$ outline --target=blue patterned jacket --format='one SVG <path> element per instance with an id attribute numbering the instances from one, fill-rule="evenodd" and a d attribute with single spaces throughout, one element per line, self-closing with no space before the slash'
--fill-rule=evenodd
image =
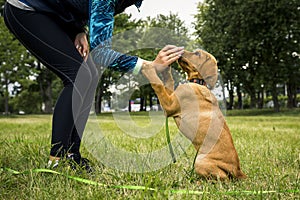
<path id="1" fill-rule="evenodd" d="M 133 71 L 137 64 L 138 57 L 130 56 L 117 52 L 111 49 L 111 40 L 113 32 L 114 20 L 114 16 L 119 13 L 123 12 L 125 8 L 134 4 L 139 8 L 143 0 L 90 0 L 90 11 L 89 24 L 90 42 L 92 53 L 93 58 L 96 63 L 106 67 L 107 66 L 115 70 L 125 72 L 129 71 Z"/>
<path id="2" fill-rule="evenodd" d="M 111 47 L 114 22 L 114 16 L 124 11 L 128 6 L 135 5 L 139 8 L 141 5 L 143 0 L 19 0 L 22 2 L 27 4 L 35 9 L 36 11 L 53 13 L 57 15 L 66 22 L 74 24 L 74 26 L 78 28 L 78 31 L 82 31 L 84 26 L 88 24 L 89 28 L 91 52 L 95 63 L 107 67 L 111 68 L 117 71 L 125 72 L 132 71 L 137 66 L 138 58 L 133 56 L 128 56 L 112 50 Z"/>

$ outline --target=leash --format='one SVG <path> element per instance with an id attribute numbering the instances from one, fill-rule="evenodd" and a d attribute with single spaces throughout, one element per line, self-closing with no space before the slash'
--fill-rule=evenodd
<path id="1" fill-rule="evenodd" d="M 199 150 L 200 150 L 200 146 L 196 152 L 195 156 L 194 157 L 193 163 L 190 171 L 190 177 L 191 177 L 194 171 L 195 167 L 194 168 L 195 164 Z"/>
<path id="2" fill-rule="evenodd" d="M 172 189 L 166 190 L 148 187 L 144 186 L 128 185 L 117 185 L 109 186 L 109 185 L 86 179 L 78 177 L 68 175 L 55 171 L 48 169 L 36 169 L 28 170 L 21 172 L 8 168 L 3 167 L 5 168 L 0 168 L 0 172 L 5 171 L 6 171 L 14 175 L 20 175 L 36 173 L 49 173 L 63 176 L 69 179 L 75 180 L 75 181 L 91 185 L 109 188 L 116 189 L 121 189 L 151 191 L 157 191 L 168 192 L 172 194 L 194 195 L 214 194 L 233 195 L 243 194 L 246 195 L 258 195 L 276 193 L 283 193 L 281 194 L 287 193 L 292 194 L 292 193 L 296 194 L 300 193 L 300 189 L 290 190 L 278 190 L 280 191 L 273 190 L 269 191 L 257 190 L 251 191 L 247 190 L 235 191 L 217 192 L 199 191 L 195 190 L 179 189 Z"/>
<path id="3" fill-rule="evenodd" d="M 174 152 L 170 139 L 169 127 L 168 122 L 168 117 L 166 117 L 165 128 L 166 126 L 166 136 L 169 149 L 170 153 L 172 157 L 173 163 L 177 162 L 176 161 L 175 153 Z M 198 150 L 197 150 L 195 155 L 194 158 L 190 172 L 190 177 L 191 177 L 194 171 L 194 167 L 198 153 L 200 149 L 200 146 Z"/>
<path id="4" fill-rule="evenodd" d="M 173 163 L 176 163 L 176 159 L 174 151 L 171 143 L 169 130 L 168 121 L 168 117 L 166 117 L 165 125 L 166 127 L 166 136 L 169 149 L 170 153 L 172 157 Z"/>

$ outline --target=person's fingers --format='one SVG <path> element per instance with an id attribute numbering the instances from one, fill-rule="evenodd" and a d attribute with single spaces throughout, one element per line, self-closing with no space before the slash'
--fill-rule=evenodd
<path id="1" fill-rule="evenodd" d="M 166 48 L 170 47 L 171 46 L 167 46 L 167 47 L 166 46 L 164 50 L 163 48 L 159 53 L 158 56 L 162 58 L 168 58 L 166 59 L 172 58 L 178 55 L 182 55 L 184 52 L 184 47 L 180 47 L 172 46 L 172 48 L 169 48 L 167 51 Z"/>
<path id="2" fill-rule="evenodd" d="M 167 45 L 162 49 L 160 50 L 163 52 L 165 52 L 171 49 L 176 48 L 176 46 L 174 45 Z"/>
<path id="3" fill-rule="evenodd" d="M 178 55 L 179 54 L 183 54 L 184 50 L 184 47 L 179 47 L 172 45 L 168 45 L 164 47 L 159 53 L 160 56 L 162 57 L 166 57 L 171 58 Z"/>
<path id="4" fill-rule="evenodd" d="M 167 56 L 169 58 L 167 59 L 172 59 L 176 57 L 180 58 L 179 57 L 184 53 L 184 50 L 179 50 L 181 51 L 178 51 L 171 53 Z"/>
<path id="5" fill-rule="evenodd" d="M 81 53 L 82 48 L 82 45 L 78 44 L 77 43 L 76 48 L 79 52 L 81 55 L 82 51 Z"/>
<path id="6" fill-rule="evenodd" d="M 83 55 L 83 50 L 82 46 L 78 45 L 76 48 L 80 54 L 82 57 Z"/>
<path id="7" fill-rule="evenodd" d="M 169 59 L 171 59 L 177 55 L 173 54 L 170 54 L 166 57 Z"/>
<path id="8" fill-rule="evenodd" d="M 83 53 L 88 51 L 88 47 L 86 43 L 83 42 L 81 46 L 83 48 L 81 49 L 82 53 Z"/>
<path id="9" fill-rule="evenodd" d="M 181 56 L 182 55 L 177 55 L 169 59 L 169 62 L 172 63 L 178 60 Z"/>
<path id="10" fill-rule="evenodd" d="M 170 65 L 171 64 L 176 61 L 183 55 L 184 51 L 184 47 L 179 47 L 172 45 L 167 45 L 159 52 L 155 60 L 152 62 L 156 69 L 156 71 L 160 72 Z"/>
<path id="11" fill-rule="evenodd" d="M 184 49 L 184 47 L 178 47 L 174 45 L 169 45 L 165 46 L 162 50 L 164 52 L 174 52 Z"/>
<path id="12" fill-rule="evenodd" d="M 84 59 L 85 60 L 86 60 L 89 53 L 89 49 L 87 45 L 83 44 L 82 45 L 78 44 L 77 43 L 76 48 L 80 54 Z"/>
<path id="13" fill-rule="evenodd" d="M 167 59 L 171 59 L 175 57 L 180 56 L 184 53 L 184 47 L 178 47 L 173 45 L 169 45 L 165 47 L 159 52 L 159 56 L 163 58 L 169 60 Z"/>
<path id="14" fill-rule="evenodd" d="M 89 53 L 89 49 L 87 45 L 84 45 L 82 51 L 82 55 L 85 61 L 86 61 Z"/>
<path id="15" fill-rule="evenodd" d="M 181 53 L 184 51 L 184 47 L 176 47 L 171 49 L 170 49 L 167 51 L 166 52 L 167 55 L 171 55 Z"/>

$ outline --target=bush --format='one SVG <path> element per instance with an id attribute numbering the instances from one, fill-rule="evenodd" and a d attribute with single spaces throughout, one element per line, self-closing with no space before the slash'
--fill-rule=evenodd
<path id="1" fill-rule="evenodd" d="M 13 109 L 15 113 L 19 113 L 20 111 L 24 111 L 26 115 L 27 114 L 34 114 L 41 113 L 41 109 L 42 101 L 41 96 L 39 92 L 30 92 L 27 90 L 23 90 L 19 95 L 12 99 L 12 101 L 11 101 Z"/>

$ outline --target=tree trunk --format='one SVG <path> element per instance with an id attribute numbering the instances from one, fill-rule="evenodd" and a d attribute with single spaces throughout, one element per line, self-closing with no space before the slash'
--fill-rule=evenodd
<path id="1" fill-rule="evenodd" d="M 42 66 L 40 62 L 38 62 L 38 66 L 37 67 L 40 72 L 37 80 L 39 84 L 40 89 L 40 93 L 42 97 L 42 100 L 45 106 L 43 112 L 48 114 L 51 113 L 52 113 L 53 102 L 52 93 L 52 72 L 47 69 L 42 69 Z"/>
<path id="2" fill-rule="evenodd" d="M 50 78 L 47 80 L 47 84 L 46 87 L 44 91 L 44 98 L 45 108 L 44 112 L 50 114 L 48 113 L 52 113 L 52 104 L 53 106 L 52 101 L 52 81 Z"/>
<path id="3" fill-rule="evenodd" d="M 128 110 L 130 113 L 132 109 L 131 108 L 131 100 L 129 98 L 128 105 Z"/>
<path id="4" fill-rule="evenodd" d="M 9 97 L 8 92 L 5 91 L 4 99 L 5 101 L 5 115 L 8 115 L 9 113 L 9 104 L 8 106 L 9 100 L 8 99 Z"/>
<path id="5" fill-rule="evenodd" d="M 238 86 L 237 89 L 238 105 L 238 109 L 243 109 L 242 96 L 241 89 L 240 91 L 240 86 Z"/>
<path id="6" fill-rule="evenodd" d="M 144 99 L 145 99 L 141 94 L 140 101 L 140 111 L 144 111 Z"/>
<path id="7" fill-rule="evenodd" d="M 161 107 L 158 97 L 157 99 L 158 111 L 162 111 L 162 107 Z"/>
<path id="8" fill-rule="evenodd" d="M 272 98 L 274 105 L 274 110 L 275 112 L 279 112 L 280 111 L 280 107 L 279 103 L 278 98 L 277 86 L 275 85 L 278 83 L 273 83 L 272 88 L 271 95 L 272 93 Z"/>
<path id="9" fill-rule="evenodd" d="M 234 92 L 231 88 L 229 91 L 229 102 L 227 108 L 228 110 L 232 110 L 233 109 L 234 97 Z"/>
<path id="10" fill-rule="evenodd" d="M 256 101 L 257 103 L 256 93 L 255 92 L 251 92 L 250 95 L 250 107 L 251 109 L 256 108 Z"/>
<path id="11" fill-rule="evenodd" d="M 257 104 L 259 109 L 262 109 L 264 104 L 264 90 L 262 89 L 261 91 L 257 93 Z"/>
<path id="12" fill-rule="evenodd" d="M 96 114 L 100 114 L 101 112 L 101 106 L 102 100 L 101 95 L 102 97 L 102 92 L 101 87 L 100 87 L 97 92 L 96 96 L 95 109 Z"/>
<path id="13" fill-rule="evenodd" d="M 265 96 L 265 92 L 263 88 L 262 87 L 261 96 L 261 108 L 265 107 L 264 106 Z"/>
<path id="14" fill-rule="evenodd" d="M 150 110 L 153 110 L 153 103 L 151 94 L 149 94 L 149 102 Z"/>
<path id="15" fill-rule="evenodd" d="M 144 107 L 143 111 L 147 111 L 147 95 L 145 95 L 144 100 Z"/>
<path id="16" fill-rule="evenodd" d="M 8 82 L 6 78 L 5 79 L 5 89 L 4 96 L 5 110 L 5 115 L 8 115 L 9 113 L 9 95 L 8 86 Z"/>
<path id="17" fill-rule="evenodd" d="M 287 94 L 288 98 L 287 107 L 289 108 L 293 108 L 297 107 L 297 87 L 295 83 L 290 81 L 287 84 Z"/>

